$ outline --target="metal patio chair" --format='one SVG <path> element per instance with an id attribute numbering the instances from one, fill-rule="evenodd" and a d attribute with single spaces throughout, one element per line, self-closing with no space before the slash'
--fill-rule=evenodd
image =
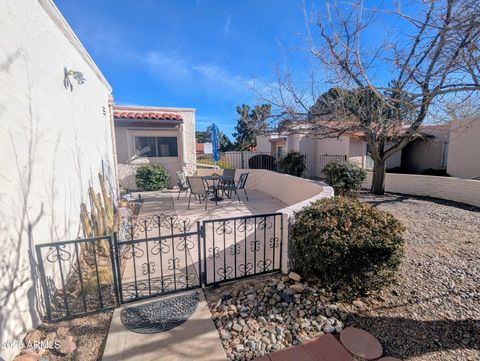
<path id="1" fill-rule="evenodd" d="M 191 198 L 193 194 L 198 199 L 201 205 L 203 199 L 205 202 L 205 210 L 207 210 L 208 197 L 211 195 L 214 195 L 214 191 L 210 190 L 208 186 L 202 177 L 196 176 L 191 177 L 187 177 L 187 181 L 189 185 L 190 193 L 188 205 L 188 209 L 190 209 Z"/>
<path id="2" fill-rule="evenodd" d="M 232 178 L 230 179 L 223 179 L 220 185 L 220 188 L 222 192 L 222 194 L 226 194 L 230 199 L 230 197 L 227 193 L 227 188 L 229 187 L 229 183 L 234 184 L 235 180 L 235 176 L 236 170 L 234 169 L 224 169 L 223 172 L 222 176 Z"/>
<path id="3" fill-rule="evenodd" d="M 249 173 L 242 173 L 237 183 L 235 183 L 235 181 L 227 183 L 226 182 L 224 186 L 225 192 L 229 192 L 231 198 L 232 191 L 236 195 L 240 203 L 241 201 L 237 191 L 242 190 L 243 190 L 245 194 L 247 202 L 248 201 L 249 201 L 247 192 L 245 188 Z"/>
<path id="4" fill-rule="evenodd" d="M 190 188 L 189 189 L 189 185 L 187 181 L 187 177 L 185 172 L 181 171 L 177 171 L 176 173 L 178 180 L 178 184 L 179 190 L 178 194 L 177 199 L 178 200 L 182 192 L 185 192 L 185 196 L 186 196 Z"/>

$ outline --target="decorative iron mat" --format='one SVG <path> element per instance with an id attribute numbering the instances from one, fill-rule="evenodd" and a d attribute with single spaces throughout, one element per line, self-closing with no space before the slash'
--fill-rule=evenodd
<path id="1" fill-rule="evenodd" d="M 196 310 L 199 300 L 199 293 L 196 291 L 190 293 L 161 300 L 139 306 L 131 307 L 122 310 L 121 315 L 121 319 L 126 328 L 133 332 L 145 334 L 157 333 L 170 330 L 186 321 Z"/>

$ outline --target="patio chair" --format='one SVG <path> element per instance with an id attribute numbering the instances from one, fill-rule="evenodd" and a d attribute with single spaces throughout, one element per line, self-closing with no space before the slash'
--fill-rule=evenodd
<path id="1" fill-rule="evenodd" d="M 227 194 L 227 195 L 230 199 L 230 196 L 226 193 L 229 187 L 228 188 L 228 183 L 230 183 L 234 184 L 235 180 L 235 174 L 236 170 L 234 169 L 224 169 L 223 172 L 223 176 L 232 178 L 230 179 L 226 179 L 222 180 L 221 185 L 220 183 L 220 188 L 223 194 Z"/>
<path id="2" fill-rule="evenodd" d="M 187 177 L 185 172 L 183 171 L 177 171 L 176 173 L 178 180 L 178 184 L 179 190 L 178 194 L 177 199 L 178 200 L 182 192 L 185 192 L 185 197 L 190 189 L 187 181 Z"/>
<path id="3" fill-rule="evenodd" d="M 205 201 L 205 210 L 207 210 L 208 197 L 215 193 L 211 190 L 210 190 L 208 186 L 202 177 L 196 176 L 191 177 L 187 177 L 187 181 L 189 185 L 190 193 L 188 205 L 188 209 L 190 209 L 191 198 L 193 194 L 199 201 L 201 205 L 203 199 Z"/>
<path id="4" fill-rule="evenodd" d="M 234 181 L 230 183 L 225 183 L 224 188 L 225 186 L 225 191 L 230 193 L 230 197 L 233 191 L 234 192 L 240 203 L 241 201 L 237 191 L 242 190 L 243 190 L 245 194 L 247 202 L 248 201 L 249 201 L 247 192 L 245 188 L 249 173 L 242 173 L 237 183 Z"/>

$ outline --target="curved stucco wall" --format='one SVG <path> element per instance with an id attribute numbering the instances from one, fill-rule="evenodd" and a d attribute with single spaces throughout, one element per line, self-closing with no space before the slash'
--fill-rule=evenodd
<path id="1" fill-rule="evenodd" d="M 293 215 L 304 207 L 317 200 L 324 198 L 332 197 L 334 194 L 334 189 L 324 183 L 266 170 L 248 169 L 236 169 L 236 176 L 237 180 L 241 173 L 245 172 L 249 173 L 246 186 L 247 190 L 254 190 L 263 192 L 284 202 L 288 206 L 276 212 L 282 213 L 283 223 L 282 241 L 283 245 L 282 250 L 282 264 L 281 268 L 283 273 L 288 273 L 291 264 L 290 259 L 291 255 L 289 251 L 292 241 L 289 236 L 289 231 Z M 212 169 L 197 169 L 197 174 L 202 176 L 213 173 Z"/>
<path id="2" fill-rule="evenodd" d="M 249 173 L 246 186 L 246 190 L 257 190 L 268 194 L 288 205 L 278 212 L 293 214 L 292 213 L 299 210 L 310 203 L 319 199 L 333 196 L 334 193 L 333 188 L 322 182 L 297 177 L 267 170 L 255 169 L 236 169 L 236 178 L 238 179 L 241 173 Z M 211 169 L 197 169 L 197 174 L 201 176 L 210 174 L 215 171 Z"/>
<path id="3" fill-rule="evenodd" d="M 480 207 L 480 180 L 463 179 L 451 177 L 428 176 L 420 175 L 401 174 L 387 173 L 385 180 L 385 191 L 390 192 L 426 196 L 454 201 Z M 362 185 L 366 188 L 371 187 L 372 173 L 368 172 L 366 182 Z"/>

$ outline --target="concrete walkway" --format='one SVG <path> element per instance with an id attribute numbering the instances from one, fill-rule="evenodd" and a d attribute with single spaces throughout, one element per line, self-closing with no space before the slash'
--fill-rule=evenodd
<path id="1" fill-rule="evenodd" d="M 184 361 L 188 360 L 203 361 L 226 361 L 226 355 L 214 324 L 202 290 L 198 289 L 200 296 L 200 301 L 196 311 L 186 322 L 168 331 L 152 334 L 140 334 L 128 330 L 121 321 L 121 311 L 126 307 L 154 302 L 161 298 L 174 297 L 182 293 L 177 293 L 171 296 L 163 296 L 154 298 L 141 302 L 127 304 L 115 310 L 109 332 L 103 358 L 104 361 Z M 246 201 L 242 194 L 242 203 L 235 199 L 225 199 L 217 205 L 210 201 L 206 212 L 203 205 L 192 199 L 190 211 L 188 207 L 188 197 L 181 195 L 177 201 L 177 192 L 169 192 L 154 192 L 142 193 L 144 202 L 137 218 L 142 219 L 161 214 L 176 215 L 182 219 L 187 218 L 194 224 L 198 220 L 255 214 L 272 213 L 287 206 L 283 203 L 265 193 L 253 191 L 249 193 L 250 201 Z M 197 248 L 188 250 L 188 268 L 198 274 L 197 263 Z M 133 274 L 131 258 L 126 264 L 122 277 L 122 283 L 127 284 Z M 139 269 L 135 275 L 137 281 L 146 281 L 137 277 L 142 277 Z M 143 256 L 136 259 L 138 264 L 142 264 Z M 145 245 L 138 245 L 142 251 Z M 161 269 L 159 265 L 155 264 L 156 269 Z M 168 259 L 169 254 L 163 255 Z M 146 248 L 144 254 L 149 253 Z M 143 238 L 144 234 L 138 237 Z"/>
<path id="2" fill-rule="evenodd" d="M 195 313 L 184 323 L 166 332 L 150 334 L 140 334 L 128 330 L 121 321 L 120 315 L 123 308 L 134 304 L 128 304 L 116 309 L 113 316 L 102 361 L 192 361 L 226 361 L 226 355 L 213 322 L 203 292 L 199 289 L 200 301 Z M 134 305 L 138 305 L 154 302 L 160 298 L 154 298 Z M 182 293 L 164 297 L 175 297 Z"/>

